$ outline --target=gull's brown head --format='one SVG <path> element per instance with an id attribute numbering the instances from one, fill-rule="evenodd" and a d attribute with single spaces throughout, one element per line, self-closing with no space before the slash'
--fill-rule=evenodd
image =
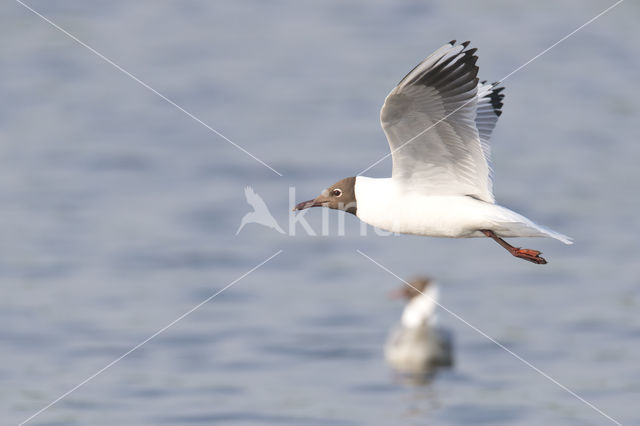
<path id="1" fill-rule="evenodd" d="M 312 207 L 327 207 L 333 209 L 342 210 L 355 215 L 357 210 L 357 205 L 355 193 L 355 187 L 356 177 L 348 177 L 339 181 L 323 191 L 319 196 L 314 199 L 299 203 L 294 207 L 293 211 L 306 209 Z"/>
<path id="2" fill-rule="evenodd" d="M 410 300 L 419 295 L 424 293 L 431 284 L 431 279 L 424 277 L 415 277 L 406 284 L 392 292 L 390 295 L 393 298 L 402 298 Z"/>

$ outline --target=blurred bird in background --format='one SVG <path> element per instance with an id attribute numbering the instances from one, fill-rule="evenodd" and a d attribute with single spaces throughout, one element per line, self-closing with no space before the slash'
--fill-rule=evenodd
<path id="1" fill-rule="evenodd" d="M 406 285 L 392 293 L 394 297 L 407 299 L 407 303 L 402 314 L 401 323 L 392 330 L 386 343 L 384 349 L 386 360 L 397 371 L 410 374 L 430 374 L 440 367 L 453 365 L 453 346 L 451 333 L 437 325 L 436 309 L 438 304 L 438 287 L 431 279 L 424 277 L 419 277 L 413 279 Z"/>

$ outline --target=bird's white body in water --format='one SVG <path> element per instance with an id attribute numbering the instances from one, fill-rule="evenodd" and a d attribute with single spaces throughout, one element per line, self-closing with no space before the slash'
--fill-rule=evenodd
<path id="1" fill-rule="evenodd" d="M 436 284 L 427 279 L 419 279 L 411 281 L 411 287 L 402 288 L 401 295 L 409 300 L 403 312 L 401 322 L 390 334 L 384 348 L 385 357 L 390 365 L 395 369 L 404 373 L 416 374 L 431 373 L 437 368 L 443 366 L 449 366 L 453 364 L 453 347 L 451 335 L 448 331 L 438 326 L 436 312 L 438 297 L 438 288 Z"/>
<path id="2" fill-rule="evenodd" d="M 445 195 L 426 195 L 414 192 L 409 192 L 406 188 L 396 184 L 391 178 L 372 178 L 357 175 L 355 182 L 355 193 L 357 201 L 357 217 L 372 226 L 392 232 L 438 237 L 461 238 L 486 237 L 480 230 L 489 229 L 501 237 L 551 237 L 570 244 L 568 237 L 538 225 L 525 217 L 504 207 L 467 196 Z M 385 194 L 384 198 L 379 196 Z"/>
<path id="3" fill-rule="evenodd" d="M 462 238 L 486 236 L 493 239 L 515 256 L 539 264 L 547 263 L 539 251 L 514 247 L 504 241 L 502 237 L 551 237 L 570 245 L 571 238 L 536 224 L 527 218 L 495 203 L 492 188 L 489 139 L 502 111 L 503 87 L 479 81 L 476 50 L 468 48 L 469 42 L 457 44 L 453 40 L 429 56 L 405 76 L 386 98 L 380 114 L 381 124 L 390 146 L 393 163 L 392 178 L 377 179 L 359 176 L 342 179 L 314 199 L 298 204 L 296 210 L 320 206 L 343 210 L 354 214 L 366 223 L 388 231 L 427 236 Z"/>

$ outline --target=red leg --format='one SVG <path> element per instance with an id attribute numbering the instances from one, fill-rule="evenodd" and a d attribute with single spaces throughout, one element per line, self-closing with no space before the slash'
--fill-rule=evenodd
<path id="1" fill-rule="evenodd" d="M 541 252 L 536 250 L 528 249 L 524 249 L 512 246 L 504 240 L 496 235 L 493 231 L 489 230 L 481 230 L 486 236 L 491 238 L 512 254 L 513 256 L 524 259 L 531 262 L 538 264 L 546 264 L 547 262 L 544 258 L 540 257 Z"/>

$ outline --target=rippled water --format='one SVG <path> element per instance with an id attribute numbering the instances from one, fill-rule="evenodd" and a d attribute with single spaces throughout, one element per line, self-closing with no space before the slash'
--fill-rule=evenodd
<path id="1" fill-rule="evenodd" d="M 308 237 L 300 226 L 294 238 L 252 223 L 235 236 L 241 217 L 249 210 L 242 188 L 253 185 L 285 230 L 289 213 L 289 187 L 295 187 L 297 200 L 309 198 L 331 182 L 356 173 L 389 152 L 377 118 L 384 95 L 419 60 L 450 39 L 471 39 L 480 52 L 481 78 L 500 79 L 611 4 L 603 1 L 514 2 L 204 2 L 47 2 L 39 0 L 28 4 L 282 173 L 281 178 L 40 19 L 16 2 L 1 4 L 0 91 L 0 195 L 1 199 L 0 402 L 3 424 L 17 424 L 281 249 L 282 253 L 32 420 L 30 424 L 452 424 L 607 424 L 607 419 L 454 317 L 442 311 L 441 323 L 456 335 L 456 366 L 418 387 L 396 377 L 384 363 L 381 346 L 403 307 L 385 296 L 399 282 L 355 251 L 362 251 L 402 277 L 428 273 L 441 283 L 442 304 L 623 424 L 639 423 L 640 371 L 640 264 L 638 260 L 640 168 L 638 3 L 627 1 L 507 80 L 505 111 L 493 136 L 497 201 L 575 238 L 573 247 L 542 239 L 517 242 L 543 251 L 551 264 L 542 267 L 514 259 L 491 241 L 408 237 L 360 236 L 357 219 L 345 217 L 347 236 Z M 315 230 L 320 231 L 322 213 L 316 209 L 305 215 Z M 389 159 L 368 172 L 375 177 L 390 174 Z M 330 213 L 330 225 L 336 228 L 339 214 Z"/>

